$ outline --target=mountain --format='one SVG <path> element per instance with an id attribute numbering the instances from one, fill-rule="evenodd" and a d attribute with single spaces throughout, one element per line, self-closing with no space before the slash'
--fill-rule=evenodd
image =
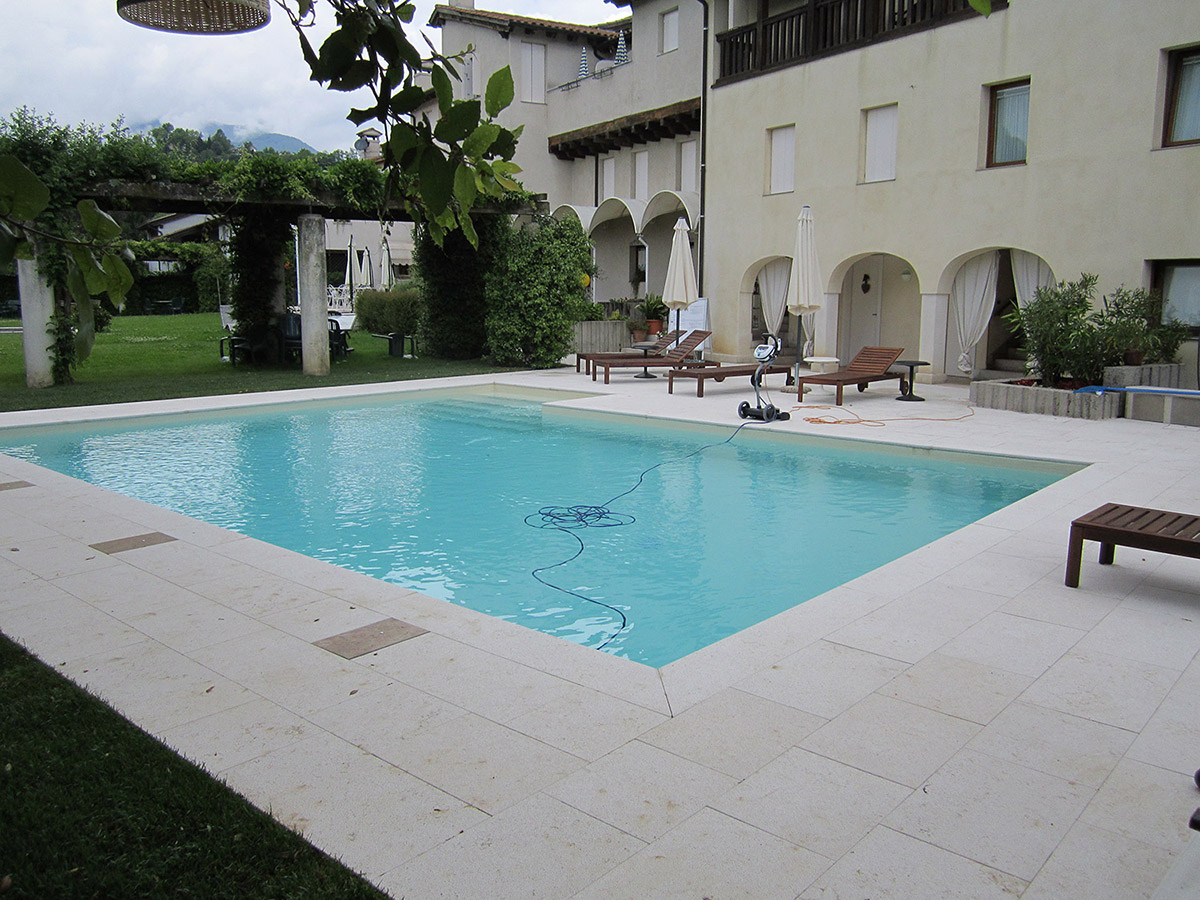
<path id="1" fill-rule="evenodd" d="M 295 152 L 306 150 L 316 153 L 315 148 L 300 139 L 290 135 L 270 132 L 251 132 L 246 126 L 224 123 L 209 123 L 198 129 L 202 137 L 209 137 L 219 130 L 237 147 L 250 142 L 257 150 L 273 149 L 279 152 Z M 162 124 L 161 120 L 128 125 L 131 131 L 139 133 L 146 133 Z"/>

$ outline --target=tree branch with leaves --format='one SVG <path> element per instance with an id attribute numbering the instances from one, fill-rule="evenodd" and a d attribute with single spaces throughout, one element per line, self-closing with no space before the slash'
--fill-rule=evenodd
<path id="1" fill-rule="evenodd" d="M 425 223 L 438 243 L 446 233 L 459 228 L 474 247 L 479 243 L 471 213 L 521 187 L 512 177 L 521 169 L 512 160 L 521 128 L 506 129 L 495 120 L 514 98 L 512 73 L 506 66 L 490 76 L 483 99 L 454 99 L 453 82 L 459 79 L 460 56 L 444 56 L 429 45 L 429 56 L 423 56 L 404 31 L 417 12 L 414 3 L 391 0 L 275 0 L 295 29 L 313 80 L 341 92 L 368 88 L 375 100 L 371 106 L 352 109 L 347 118 L 359 126 L 376 120 L 386 135 L 382 147 L 389 199 L 402 205 L 414 220 Z M 337 26 L 316 50 L 307 35 L 315 23 L 319 7 L 331 10 Z M 430 119 L 429 106 L 436 100 L 437 119 Z"/>

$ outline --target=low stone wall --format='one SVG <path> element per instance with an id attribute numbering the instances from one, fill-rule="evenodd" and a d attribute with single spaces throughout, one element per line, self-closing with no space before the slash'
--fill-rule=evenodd
<path id="1" fill-rule="evenodd" d="M 628 344 L 629 338 L 627 323 L 622 320 L 598 320 L 574 323 L 574 340 L 572 353 L 610 352 L 619 351 Z"/>
<path id="2" fill-rule="evenodd" d="M 1104 367 L 1103 386 L 1108 387 L 1148 386 L 1172 388 L 1180 388 L 1182 365 L 1176 364 L 1156 364 L 1137 366 L 1124 366 Z"/>
<path id="3" fill-rule="evenodd" d="M 1122 394 L 1113 392 L 1102 394 L 1081 394 L 1059 389 L 1011 384 L 999 381 L 978 381 L 971 384 L 969 390 L 969 399 L 972 405 L 982 408 L 999 409 L 1027 413 L 1043 414 L 1086 419 L 1103 419 L 1120 417 L 1121 412 Z"/>

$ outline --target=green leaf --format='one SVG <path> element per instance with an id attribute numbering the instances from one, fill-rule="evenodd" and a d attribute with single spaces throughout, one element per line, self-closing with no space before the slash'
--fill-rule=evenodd
<path id="1" fill-rule="evenodd" d="M 84 228 L 90 236 L 98 242 L 105 243 L 112 241 L 119 237 L 121 233 L 121 227 L 114 219 L 100 208 L 94 200 L 88 199 L 79 202 L 77 206 Z"/>
<path id="2" fill-rule="evenodd" d="M 99 294 L 107 288 L 107 277 L 95 256 L 87 247 L 71 247 L 70 254 L 83 278 L 89 295 Z"/>
<path id="3" fill-rule="evenodd" d="M 375 79 L 377 71 L 375 65 L 368 61 L 355 59 L 342 75 L 331 79 L 329 85 L 331 89 L 346 92 L 356 90 L 370 83 Z"/>
<path id="4" fill-rule="evenodd" d="M 442 154 L 441 150 L 435 146 L 426 147 L 421 157 L 419 171 L 419 192 L 430 214 L 436 216 L 446 209 L 454 187 L 454 169 Z"/>
<path id="5" fill-rule="evenodd" d="M 106 279 L 105 288 L 111 301 L 115 304 L 122 304 L 126 294 L 133 284 L 133 276 L 122 258 L 114 253 L 106 253 L 103 259 L 103 269 Z"/>
<path id="6" fill-rule="evenodd" d="M 395 12 L 401 21 L 407 24 L 412 22 L 416 11 L 414 3 L 406 2 L 399 7 Z"/>
<path id="7" fill-rule="evenodd" d="M 488 116 L 493 118 L 512 103 L 515 95 L 515 90 L 510 67 L 505 66 L 492 74 L 489 79 L 485 94 L 485 108 Z"/>
<path id="8" fill-rule="evenodd" d="M 991 0 L 969 0 L 970 5 L 978 12 L 985 17 L 990 16 L 992 9 L 992 5 Z"/>
<path id="9" fill-rule="evenodd" d="M 460 220 L 472 208 L 477 194 L 477 189 L 475 173 L 470 167 L 464 164 L 460 164 L 455 171 L 454 180 L 454 195 L 459 205 L 461 211 Z"/>
<path id="10" fill-rule="evenodd" d="M 479 244 L 479 240 L 470 215 L 464 210 L 459 212 L 458 221 L 464 237 L 466 238 L 473 248 L 478 249 Z"/>
<path id="11" fill-rule="evenodd" d="M 50 191 L 37 175 L 14 156 L 6 155 L 0 157 L 0 213 L 6 213 L 19 220 L 32 220 L 45 210 L 50 200 Z"/>
<path id="12" fill-rule="evenodd" d="M 362 45 L 356 40 L 348 29 L 342 28 L 331 33 L 321 47 L 317 66 L 313 73 L 314 80 L 326 82 L 343 76 L 357 57 Z"/>
<path id="13" fill-rule="evenodd" d="M 314 76 L 319 65 L 318 57 L 307 37 L 302 30 L 297 29 L 298 38 L 300 42 L 303 57 L 308 65 Z"/>
<path id="14" fill-rule="evenodd" d="M 405 155 L 416 147 L 418 143 L 418 137 L 415 131 L 408 125 L 404 123 L 398 123 L 392 128 L 388 143 L 395 161 L 403 167 Z"/>
<path id="15" fill-rule="evenodd" d="M 402 116 L 411 112 L 426 101 L 430 95 L 427 90 L 415 85 L 408 85 L 393 95 L 390 104 L 391 112 L 397 116 Z"/>
<path id="16" fill-rule="evenodd" d="M 378 111 L 376 108 L 362 109 L 352 108 L 346 118 L 358 126 L 366 122 L 378 118 Z"/>
<path id="17" fill-rule="evenodd" d="M 498 137 L 502 129 L 499 125 L 485 122 L 479 125 L 462 143 L 462 150 L 465 155 L 472 158 L 482 158 Z"/>
<path id="18" fill-rule="evenodd" d="M 492 154 L 506 160 L 510 160 L 515 153 L 516 149 L 516 139 L 518 130 L 510 131 L 502 128 L 490 149 Z"/>
<path id="19" fill-rule="evenodd" d="M 79 266 L 73 265 L 68 265 L 67 278 L 67 286 L 73 300 L 77 304 L 82 304 L 86 303 L 90 305 L 90 294 L 83 276 L 78 267 Z"/>
<path id="20" fill-rule="evenodd" d="M 439 111 L 444 115 L 449 109 L 453 101 L 453 89 L 449 78 L 445 71 L 439 66 L 433 66 L 430 75 L 432 84 L 437 96 Z"/>
<path id="21" fill-rule="evenodd" d="M 478 100 L 457 101 L 442 115 L 435 128 L 435 137 L 446 143 L 456 143 L 466 138 L 475 130 L 479 123 L 480 105 Z"/>

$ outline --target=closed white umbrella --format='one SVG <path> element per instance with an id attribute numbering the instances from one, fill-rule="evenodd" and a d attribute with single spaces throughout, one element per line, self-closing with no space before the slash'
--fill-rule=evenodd
<path id="1" fill-rule="evenodd" d="M 353 241 L 353 235 L 351 234 L 348 239 L 347 256 L 347 263 L 344 281 L 348 300 L 352 300 L 354 295 L 354 280 L 356 259 Z"/>
<path id="2" fill-rule="evenodd" d="M 801 317 L 801 335 L 803 339 L 797 343 L 797 364 L 803 356 L 812 355 L 814 313 L 821 308 L 824 297 L 823 284 L 817 257 L 814 222 L 810 207 L 804 205 L 798 218 L 796 240 L 787 291 L 787 306 L 790 313 Z"/>
<path id="3" fill-rule="evenodd" d="M 362 253 L 362 259 L 359 272 L 360 278 L 360 286 L 366 288 L 374 288 L 374 275 L 370 251 L 369 247 L 365 247 Z"/>
<path id="4" fill-rule="evenodd" d="M 384 289 L 390 289 L 394 283 L 393 267 L 390 246 L 385 235 L 381 245 L 381 279 L 380 286 Z"/>
<path id="5" fill-rule="evenodd" d="M 674 232 L 663 291 L 663 301 L 666 306 L 676 312 L 676 329 L 679 329 L 679 311 L 688 307 L 698 299 L 698 290 L 696 274 L 691 252 L 686 220 L 681 217 L 674 226 Z"/>

